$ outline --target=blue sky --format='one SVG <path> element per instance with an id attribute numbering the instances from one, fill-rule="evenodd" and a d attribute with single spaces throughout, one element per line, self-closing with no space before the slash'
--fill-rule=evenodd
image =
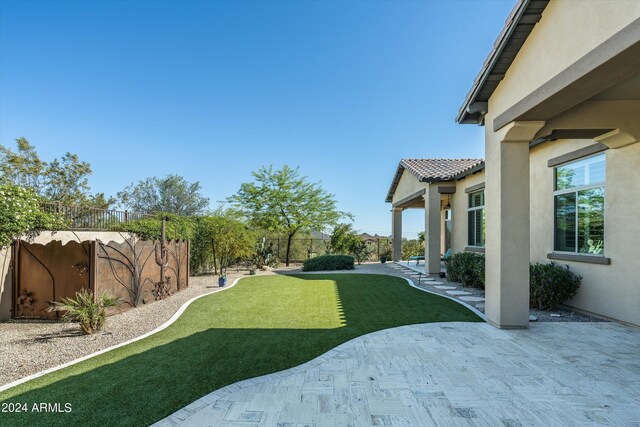
<path id="1" fill-rule="evenodd" d="M 300 166 L 302 173 L 336 195 L 340 209 L 355 214 L 355 228 L 371 233 L 390 234 L 390 205 L 383 202 L 399 160 L 404 157 L 483 157 L 483 127 L 454 124 L 454 117 L 516 0 L 384 1 L 23 1 L 1 0 L 0 5 L 0 144 L 12 146 L 15 138 L 26 136 L 36 147 L 46 161 L 70 151 L 91 164 L 94 171 L 90 181 L 93 191 L 114 194 L 130 183 L 149 176 L 182 175 L 192 181 L 200 181 L 213 206 L 235 192 L 263 164 Z M 411 237 L 423 228 L 422 211 L 405 212 L 404 236 Z"/>

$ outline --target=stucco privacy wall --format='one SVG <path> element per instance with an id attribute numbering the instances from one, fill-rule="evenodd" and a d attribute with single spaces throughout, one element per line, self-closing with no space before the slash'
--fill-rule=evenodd
<path id="1" fill-rule="evenodd" d="M 632 22 L 640 16 L 640 0 L 552 0 L 546 7 L 540 21 L 534 28 L 501 82 L 489 100 L 489 111 L 492 117 L 486 120 L 488 127 L 492 127 L 493 118 L 526 96 Z M 611 7 L 614 2 L 616 7 Z"/>
<path id="2" fill-rule="evenodd" d="M 479 184 L 484 183 L 485 177 L 484 170 L 456 182 L 456 192 L 451 199 L 452 213 L 452 249 L 453 253 L 461 252 L 465 250 L 468 242 L 468 193 L 465 193 L 465 189 Z"/>
<path id="3" fill-rule="evenodd" d="M 577 296 L 566 304 L 577 308 L 634 324 L 640 324 L 640 267 L 638 263 L 637 243 L 640 238 L 640 223 L 637 216 L 640 197 L 640 144 L 633 144 L 623 148 L 605 151 L 606 165 L 605 190 L 605 256 L 611 259 L 611 265 L 603 265 L 564 261 L 557 261 L 562 264 L 568 264 L 571 270 L 583 277 L 581 288 Z M 530 150 L 530 186 L 531 190 L 530 209 L 530 248 L 531 260 L 535 262 L 548 262 L 547 254 L 553 251 L 554 211 L 553 184 L 553 168 L 547 166 L 548 160 L 593 144 L 593 140 L 560 140 L 539 145 Z"/>
<path id="4" fill-rule="evenodd" d="M 11 316 L 11 294 L 12 276 L 11 278 L 12 271 L 10 268 L 10 264 L 12 253 L 11 247 L 0 249 L 0 320 L 8 320 Z"/>
<path id="5" fill-rule="evenodd" d="M 130 237 L 128 233 L 112 232 L 73 231 L 62 231 L 48 232 L 43 232 L 33 239 L 29 240 L 30 243 L 42 244 L 46 244 L 52 241 L 60 241 L 63 245 L 71 241 L 77 242 L 99 240 L 106 243 L 113 241 L 119 243 L 123 243 L 126 238 Z"/>
<path id="6" fill-rule="evenodd" d="M 392 203 L 396 203 L 401 200 L 421 190 L 425 189 L 428 185 L 428 183 L 423 183 L 418 180 L 418 178 L 413 175 L 405 169 L 402 174 L 392 199 Z"/>

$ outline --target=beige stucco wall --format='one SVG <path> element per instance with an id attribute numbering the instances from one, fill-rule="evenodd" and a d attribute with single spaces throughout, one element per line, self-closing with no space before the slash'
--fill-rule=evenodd
<path id="1" fill-rule="evenodd" d="M 418 181 L 417 177 L 416 177 L 406 170 L 404 170 L 402 174 L 399 182 L 392 199 L 392 203 L 396 203 L 404 198 L 413 194 L 428 187 L 429 183 L 423 183 Z"/>
<path id="2" fill-rule="evenodd" d="M 489 110 L 494 117 L 499 114 L 536 89 L 632 22 L 640 17 L 640 0 L 552 0 L 544 10 L 541 21 L 536 25 L 500 84 L 490 99 Z"/>
<path id="3" fill-rule="evenodd" d="M 0 249 L 0 321 L 9 319 L 11 316 L 11 301 L 12 271 L 10 268 L 10 264 L 12 252 L 11 247 Z"/>
<path id="4" fill-rule="evenodd" d="M 112 241 L 118 243 L 122 243 L 125 239 L 129 237 L 129 233 L 111 232 L 81 231 L 61 231 L 51 232 L 48 231 L 40 233 L 37 237 L 29 241 L 32 243 L 43 244 L 53 241 L 60 241 L 63 245 L 71 241 L 77 242 L 99 240 L 106 243 Z"/>
<path id="5" fill-rule="evenodd" d="M 528 259 L 539 259 L 542 253 L 546 254 L 552 246 L 552 227 L 541 224 L 538 215 L 548 215 L 547 221 L 552 221 L 551 196 L 551 184 L 537 168 L 540 161 L 546 169 L 546 159 L 554 156 L 547 152 L 535 161 L 536 171 L 529 170 L 534 165 L 528 156 L 528 144 L 544 124 L 534 122 L 511 124 L 493 132 L 493 122 L 495 118 L 640 17 L 640 0 L 554 0 L 548 4 L 539 23 L 535 27 L 490 99 L 485 129 L 487 242 L 486 247 L 487 264 L 486 273 L 486 311 L 489 321 L 502 327 L 527 327 Z M 617 118 L 622 116 L 612 109 L 626 108 L 619 102 L 615 101 L 600 105 L 586 104 L 573 110 L 577 113 L 580 108 L 590 111 L 569 117 L 569 112 L 563 114 L 562 122 L 552 118 L 541 133 L 554 129 L 617 128 L 622 125 Z M 611 294 L 601 295 L 596 280 L 609 283 L 609 287 L 628 286 L 608 280 L 609 275 L 598 273 L 595 279 L 585 280 L 581 293 L 572 304 L 597 308 L 602 314 L 615 313 L 612 317 L 630 319 L 628 309 L 633 303 L 638 312 L 638 299 L 622 301 Z M 624 168 L 614 171 L 607 165 L 608 180 L 614 182 L 617 174 L 618 186 L 629 187 L 632 179 L 637 179 L 638 158 L 631 155 Z M 594 265 L 580 265 L 581 271 L 616 271 L 615 275 L 628 280 L 627 255 L 616 255 L 610 267 L 598 268 Z M 608 182 L 609 202 L 616 199 L 615 191 L 625 191 L 618 189 L 609 190 L 614 184 Z M 612 243 L 611 252 L 619 253 L 625 250 L 620 243 Z M 534 150 L 533 156 L 539 151 L 551 149 L 552 143 Z M 607 223 L 612 223 L 616 215 L 624 215 L 616 212 L 607 218 Z M 620 148 L 621 152 L 631 152 L 638 148 Z M 607 116 L 607 110 L 612 111 L 613 119 Z M 529 219 L 527 212 L 537 215 Z M 617 231 L 623 239 L 625 231 Z M 541 235 L 541 228 L 550 230 Z M 531 244 L 527 245 L 528 236 L 531 236 Z M 604 300 L 600 302 L 591 301 L 598 298 Z M 613 232 L 611 224 L 607 233 Z M 618 152 L 610 157 L 619 157 Z M 555 147 L 564 146 L 556 142 Z"/>
<path id="6" fill-rule="evenodd" d="M 611 258 L 611 265 L 604 265 L 562 261 L 557 262 L 569 265 L 571 270 L 583 277 L 582 284 L 577 296 L 566 304 L 577 308 L 627 322 L 640 325 L 640 266 L 637 245 L 640 240 L 640 222 L 637 217 L 640 206 L 640 144 L 634 144 L 623 148 L 606 151 L 605 214 L 605 256 Z M 530 204 L 531 234 L 530 246 L 531 260 L 535 262 L 548 262 L 547 253 L 553 252 L 553 231 L 554 227 L 553 202 L 553 168 L 547 166 L 547 160 L 595 143 L 590 140 L 560 140 L 555 142 L 549 142 L 533 148 L 530 153 L 530 176 L 531 200 Z"/>
<path id="7" fill-rule="evenodd" d="M 468 242 L 468 194 L 464 192 L 466 188 L 479 184 L 484 183 L 485 179 L 484 170 L 473 175 L 469 175 L 463 179 L 456 182 L 456 193 L 452 195 L 451 201 L 452 213 L 452 249 L 453 253 L 463 252 Z"/>

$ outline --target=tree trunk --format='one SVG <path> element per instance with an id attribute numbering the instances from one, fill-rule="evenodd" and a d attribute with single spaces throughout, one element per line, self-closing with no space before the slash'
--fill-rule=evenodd
<path id="1" fill-rule="evenodd" d="M 289 266 L 290 262 L 290 251 L 293 234 L 289 234 L 288 237 L 287 241 L 286 254 L 286 261 L 285 265 L 288 266 Z"/>
<path id="2" fill-rule="evenodd" d="M 218 274 L 217 263 L 215 247 L 215 242 L 213 239 L 211 243 L 212 245 L 213 260 L 214 266 L 214 274 L 216 275 Z"/>

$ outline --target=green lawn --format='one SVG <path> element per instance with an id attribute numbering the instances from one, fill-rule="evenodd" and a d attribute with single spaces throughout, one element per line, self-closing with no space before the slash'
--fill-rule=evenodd
<path id="1" fill-rule="evenodd" d="M 361 335 L 386 328 L 409 324 L 449 321 L 482 321 L 475 314 L 453 301 L 423 292 L 409 286 L 403 278 L 379 275 L 349 274 L 324 275 L 246 277 L 231 289 L 196 300 L 175 323 L 163 331 L 145 339 L 26 383 L 0 394 L 0 402 L 27 403 L 30 411 L 34 402 L 71 404 L 73 412 L 61 414 L 28 413 L 24 414 L 0 413 L 0 426 L 69 425 L 147 425 L 164 417 L 212 391 L 237 381 L 293 367 L 316 357 L 344 342 Z"/>

